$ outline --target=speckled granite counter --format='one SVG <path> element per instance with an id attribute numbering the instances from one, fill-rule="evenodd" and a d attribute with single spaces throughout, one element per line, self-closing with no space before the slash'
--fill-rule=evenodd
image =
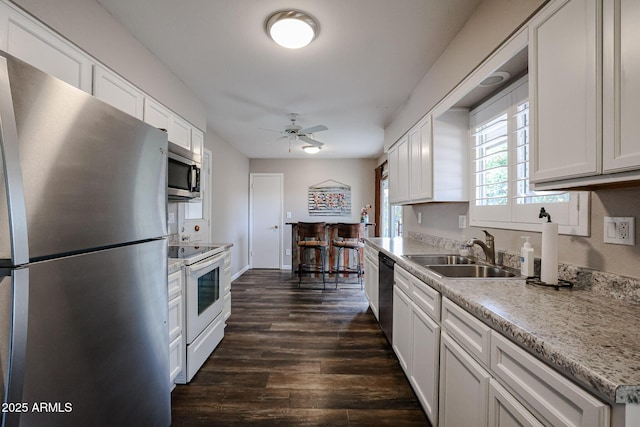
<path id="1" fill-rule="evenodd" d="M 401 255 L 433 253 L 452 253 L 452 251 L 434 247 L 416 240 L 406 239 L 371 238 L 366 241 L 377 249 L 393 256 L 397 264 L 425 282 L 481 320 L 542 360 L 597 395 L 616 403 L 640 403 L 640 304 L 614 299 L 583 290 L 545 288 L 525 284 L 523 279 L 459 279 L 441 278 L 430 270 L 404 259 Z"/>
<path id="2" fill-rule="evenodd" d="M 168 274 L 175 273 L 173 272 L 179 271 L 183 264 L 183 261 L 178 259 L 169 259 L 168 264 Z"/>

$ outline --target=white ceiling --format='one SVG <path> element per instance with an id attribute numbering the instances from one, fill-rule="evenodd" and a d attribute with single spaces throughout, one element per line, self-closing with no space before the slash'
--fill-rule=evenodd
<path id="1" fill-rule="evenodd" d="M 313 135 L 325 144 L 321 152 L 312 156 L 331 158 L 372 158 L 382 153 L 384 128 L 424 75 L 479 4 L 480 0 L 276 0 L 96 0 L 167 66 L 206 104 L 208 128 L 251 158 L 293 158 L 310 156 L 301 150 L 302 143 L 294 142 L 289 153 L 289 144 L 277 133 L 289 124 L 288 113 L 295 112 L 301 115 L 298 124 L 305 128 L 322 123 L 330 129 Z M 319 36 L 306 48 L 292 51 L 278 46 L 266 34 L 263 23 L 274 12 L 292 7 L 317 18 L 320 28 Z"/>

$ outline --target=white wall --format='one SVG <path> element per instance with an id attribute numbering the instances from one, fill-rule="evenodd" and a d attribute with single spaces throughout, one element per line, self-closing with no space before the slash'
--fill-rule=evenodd
<path id="1" fill-rule="evenodd" d="M 283 222 L 312 221 L 339 222 L 360 222 L 360 209 L 367 204 L 374 205 L 376 159 L 250 159 L 250 173 L 284 173 L 284 212 L 291 212 L 293 216 L 289 219 L 285 218 Z M 351 186 L 352 203 L 351 217 L 337 216 L 309 216 L 307 203 L 308 187 L 329 179 Z M 291 226 L 286 226 L 284 231 L 283 248 L 291 248 Z M 291 265 L 291 256 L 283 255 L 283 265 Z M 372 208 L 370 212 L 370 220 L 376 216 Z"/>
<path id="2" fill-rule="evenodd" d="M 229 242 L 234 244 L 231 250 L 232 256 L 232 276 L 241 271 L 248 266 L 249 237 L 249 209 L 248 205 L 249 197 L 249 159 L 217 135 L 213 130 L 209 129 L 205 137 L 205 148 L 212 150 L 211 171 L 212 182 L 211 189 L 212 206 L 211 233 L 213 242 Z"/>
<path id="3" fill-rule="evenodd" d="M 53 1 L 31 0 L 11 0 L 18 5 L 88 53 L 167 106 L 197 127 L 202 130 L 206 130 L 206 111 L 204 103 L 160 61 L 94 0 L 57 0 Z"/>

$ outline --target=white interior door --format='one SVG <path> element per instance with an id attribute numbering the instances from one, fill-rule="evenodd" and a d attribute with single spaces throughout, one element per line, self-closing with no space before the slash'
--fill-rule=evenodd
<path id="1" fill-rule="evenodd" d="M 251 212 L 250 216 L 251 228 L 250 263 L 252 268 L 260 268 L 281 269 L 283 214 L 283 174 L 250 174 L 251 186 Z"/>

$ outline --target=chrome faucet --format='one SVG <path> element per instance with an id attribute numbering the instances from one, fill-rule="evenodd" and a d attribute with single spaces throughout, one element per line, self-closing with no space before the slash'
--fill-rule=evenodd
<path id="1" fill-rule="evenodd" d="M 475 238 L 470 239 L 466 242 L 466 246 L 471 247 L 475 244 L 479 245 L 483 249 L 486 259 L 486 261 L 492 265 L 495 265 L 495 253 L 494 236 L 489 233 L 485 230 L 481 230 L 485 233 L 485 242 L 479 239 Z"/>

